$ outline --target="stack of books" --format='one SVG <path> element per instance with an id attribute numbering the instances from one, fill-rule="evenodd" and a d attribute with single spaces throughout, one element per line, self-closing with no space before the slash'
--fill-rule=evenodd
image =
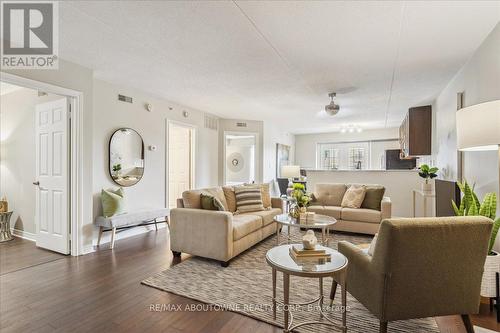
<path id="1" fill-rule="evenodd" d="M 323 249 L 307 250 L 303 248 L 303 245 L 299 244 L 295 244 L 290 247 L 290 255 L 296 262 L 313 261 L 323 262 L 327 262 L 331 260 L 331 255 Z"/>

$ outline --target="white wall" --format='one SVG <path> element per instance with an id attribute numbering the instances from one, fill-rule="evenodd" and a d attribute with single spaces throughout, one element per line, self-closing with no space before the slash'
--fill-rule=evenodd
<path id="1" fill-rule="evenodd" d="M 312 169 L 316 168 L 316 147 L 318 143 L 341 142 L 366 141 L 375 140 L 385 140 L 396 139 L 400 136 L 397 128 L 387 128 L 389 129 L 371 130 L 366 130 L 360 133 L 343 133 L 337 132 L 313 134 L 295 135 L 295 163 L 299 165 L 303 168 Z"/>
<path id="2" fill-rule="evenodd" d="M 264 122 L 264 143 L 263 147 L 264 151 L 263 155 L 264 161 L 263 169 L 264 167 L 263 182 L 269 182 L 276 178 L 276 146 L 278 143 L 290 146 L 291 147 L 290 154 L 290 163 L 294 165 L 295 136 L 291 134 L 277 125 L 270 122 Z"/>
<path id="3" fill-rule="evenodd" d="M 500 99 L 500 23 L 489 35 L 472 57 L 438 96 L 433 106 L 436 117 L 435 131 L 437 138 L 434 145 L 434 150 L 437 166 L 441 168 L 443 177 L 452 180 L 457 180 L 457 148 L 455 115 L 457 107 L 457 92 L 464 92 L 465 107 L 483 102 Z M 471 183 L 476 183 L 476 190 L 481 199 L 486 192 L 494 192 L 499 193 L 498 166 L 498 154 L 495 150 L 487 152 L 465 152 L 464 157 L 464 177 Z M 500 215 L 500 204 L 498 212 Z"/>
<path id="4" fill-rule="evenodd" d="M 56 95 L 49 95 L 38 97 L 38 91 L 25 88 L 3 95 L 0 99 L 0 133 L 1 137 L 0 146 L 0 197 L 5 196 L 9 203 L 9 210 L 14 211 L 11 220 L 11 228 L 34 234 L 36 230 L 35 221 L 36 187 L 32 184 L 36 179 L 36 171 L 35 164 L 36 158 L 35 139 L 35 108 L 38 104 L 64 98 Z"/>
<path id="5" fill-rule="evenodd" d="M 142 136 L 145 146 L 144 176 L 136 185 L 125 188 L 128 210 L 144 207 L 165 207 L 167 198 L 166 183 L 167 179 L 166 170 L 166 129 L 167 119 L 194 125 L 196 129 L 195 188 L 218 185 L 218 160 L 212 156 L 217 156 L 218 150 L 218 132 L 204 127 L 204 119 L 205 113 L 161 99 L 151 96 L 137 90 L 115 85 L 95 79 L 94 86 L 94 107 L 93 164 L 94 184 L 93 188 L 94 198 L 94 216 L 101 215 L 100 192 L 102 188 L 118 187 L 109 176 L 108 153 L 109 140 L 114 131 L 122 127 L 128 127 L 134 129 Z M 122 94 L 133 98 L 133 104 L 118 101 L 118 94 Z M 152 112 L 148 112 L 145 107 L 146 102 L 152 104 Z M 147 148 L 151 145 L 157 145 L 157 151 L 151 151 Z M 189 113 L 187 118 L 182 116 L 183 110 Z"/>

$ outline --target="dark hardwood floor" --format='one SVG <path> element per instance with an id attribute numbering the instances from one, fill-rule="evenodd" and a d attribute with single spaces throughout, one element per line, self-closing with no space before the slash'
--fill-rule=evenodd
<path id="1" fill-rule="evenodd" d="M 14 237 L 14 239 L 10 241 L 1 243 L 0 248 L 0 274 L 4 274 L 37 265 L 64 258 L 64 255 L 38 248 L 34 244 L 34 242 L 28 241 L 20 238 Z"/>
<path id="2" fill-rule="evenodd" d="M 106 243 L 95 253 L 79 257 L 64 256 L 36 248 L 33 242 L 18 239 L 9 243 L 0 244 L 0 332 L 170 332 L 174 333 L 217 332 L 265 332 L 281 332 L 281 329 L 238 314 L 229 312 L 151 311 L 150 307 L 155 304 L 179 304 L 183 307 L 189 304 L 202 304 L 189 299 L 141 285 L 140 281 L 176 263 L 170 251 L 167 229 L 161 229 L 116 242 L 114 251 L 110 251 Z M 454 316 L 437 319 L 442 332 L 463 332 L 462 328 Z M 498 331 L 498 326 L 490 312 L 472 318 L 474 323 Z M 19 260 L 15 259 L 20 252 Z M 182 260 L 188 259 L 183 255 Z"/>

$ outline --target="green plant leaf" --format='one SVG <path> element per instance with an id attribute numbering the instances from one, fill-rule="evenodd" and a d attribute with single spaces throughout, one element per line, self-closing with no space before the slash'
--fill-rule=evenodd
<path id="1" fill-rule="evenodd" d="M 429 173 L 433 174 L 431 173 L 435 173 L 440 169 L 436 167 L 433 167 L 429 169 Z"/>
<path id="2" fill-rule="evenodd" d="M 492 232 L 490 238 L 488 252 L 489 255 L 492 251 L 493 247 L 494 246 L 497 235 L 500 228 L 500 218 L 498 218 L 498 219 L 494 221 Z"/>
<path id="3" fill-rule="evenodd" d="M 456 216 L 461 216 L 460 211 L 460 210 L 457 206 L 455 202 L 452 200 L 451 199 L 452 206 Z"/>

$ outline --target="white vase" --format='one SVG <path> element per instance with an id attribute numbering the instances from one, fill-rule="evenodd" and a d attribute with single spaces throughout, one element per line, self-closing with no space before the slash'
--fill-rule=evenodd
<path id="1" fill-rule="evenodd" d="M 481 285 L 481 290 L 480 294 L 484 297 L 496 297 L 496 272 L 500 272 L 500 254 L 494 251 L 492 251 L 495 255 L 488 255 L 485 262 Z"/>
<path id="2" fill-rule="evenodd" d="M 431 182 L 425 183 L 427 182 L 423 182 L 421 185 L 421 188 L 423 192 L 432 192 L 433 188 L 432 189 L 432 184 Z"/>

